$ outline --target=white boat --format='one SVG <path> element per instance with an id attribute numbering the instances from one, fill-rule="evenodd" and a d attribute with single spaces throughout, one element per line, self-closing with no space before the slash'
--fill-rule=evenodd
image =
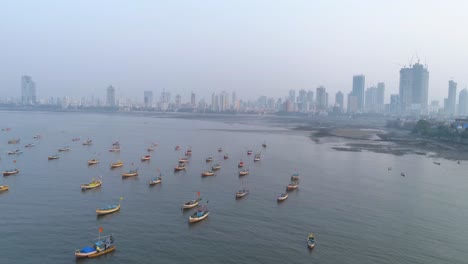
<path id="1" fill-rule="evenodd" d="M 280 202 L 286 200 L 288 198 L 288 194 L 287 193 L 283 193 L 277 197 L 277 201 Z"/>
<path id="2" fill-rule="evenodd" d="M 236 199 L 242 198 L 243 197 L 247 195 L 248 193 L 249 195 L 249 190 L 247 189 L 243 189 L 236 192 Z"/>
<path id="3" fill-rule="evenodd" d="M 201 221 L 208 217 L 209 213 L 209 211 L 205 208 L 200 208 L 200 209 L 195 212 L 195 213 L 190 216 L 189 217 L 189 223 L 193 223 Z"/>
<path id="4" fill-rule="evenodd" d="M 199 198 L 195 200 L 191 200 L 187 202 L 182 205 L 182 209 L 188 209 L 193 208 L 197 206 L 198 206 L 199 202 L 201 199 Z"/>
<path id="5" fill-rule="evenodd" d="M 150 186 L 155 185 L 161 183 L 162 179 L 162 176 L 161 175 L 157 177 L 152 178 L 154 179 L 149 180 L 149 184 Z"/>

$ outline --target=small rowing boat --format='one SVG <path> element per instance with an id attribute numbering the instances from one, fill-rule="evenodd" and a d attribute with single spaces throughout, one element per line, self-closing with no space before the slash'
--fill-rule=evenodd
<path id="1" fill-rule="evenodd" d="M 189 160 L 186 158 L 179 158 L 178 161 L 180 164 L 184 164 L 188 162 Z"/>
<path id="2" fill-rule="evenodd" d="M 178 149 L 179 151 L 181 147 L 177 145 L 175 148 L 176 152 Z"/>
<path id="3" fill-rule="evenodd" d="M 247 155 L 250 155 L 254 152 L 252 150 L 248 150 L 247 153 Z"/>
<path id="4" fill-rule="evenodd" d="M 112 235 L 107 235 L 109 236 L 99 236 L 97 240 L 91 246 L 87 246 L 81 249 L 77 249 L 75 252 L 75 257 L 78 258 L 92 258 L 100 256 L 106 254 L 115 250 L 114 240 Z M 102 228 L 100 228 L 100 232 L 102 232 Z"/>
<path id="5" fill-rule="evenodd" d="M 5 185 L 0 185 L 0 191 L 5 191 L 9 190 L 9 186 Z"/>
<path id="6" fill-rule="evenodd" d="M 222 152 L 223 150 L 223 148 L 221 146 L 218 150 L 218 152 Z"/>
<path id="7" fill-rule="evenodd" d="M 182 205 L 182 209 L 188 209 L 196 207 L 199 203 L 199 202 L 201 199 L 202 198 L 197 198 L 199 199 L 191 200 L 187 202 Z"/>
<path id="8" fill-rule="evenodd" d="M 142 161 L 148 161 L 152 158 L 151 157 L 150 155 L 146 155 L 142 157 L 141 160 Z"/>
<path id="9" fill-rule="evenodd" d="M 63 152 L 71 150 L 70 149 L 67 145 L 66 147 L 60 148 L 58 150 L 59 152 Z"/>
<path id="10" fill-rule="evenodd" d="M 119 199 L 119 203 L 117 204 L 108 205 L 100 208 L 97 208 L 96 211 L 97 215 L 104 215 L 116 212 L 120 210 L 121 205 L 120 203 L 123 199 L 123 197 L 120 197 Z"/>
<path id="11" fill-rule="evenodd" d="M 291 183 L 287 185 L 286 190 L 288 191 L 292 191 L 297 189 L 298 187 L 298 182 L 296 181 L 292 181 Z"/>
<path id="12" fill-rule="evenodd" d="M 247 169 L 242 169 L 244 170 L 239 171 L 239 176 L 245 176 L 249 174 L 249 170 Z"/>
<path id="13" fill-rule="evenodd" d="M 242 198 L 248 194 L 249 194 L 249 190 L 247 189 L 243 189 L 236 192 L 236 199 L 238 199 Z"/>
<path id="14" fill-rule="evenodd" d="M 239 169 L 240 168 L 244 167 L 244 162 L 242 161 L 241 160 L 238 164 Z"/>
<path id="15" fill-rule="evenodd" d="M 441 165 L 441 163 L 439 162 L 434 162 L 436 161 L 432 162 L 437 165 Z"/>
<path id="16" fill-rule="evenodd" d="M 59 159 L 60 156 L 58 155 L 50 155 L 52 156 L 48 156 L 48 160 L 52 160 Z"/>
<path id="17" fill-rule="evenodd" d="M 299 173 L 295 173 L 291 175 L 291 181 L 298 181 L 299 179 Z"/>
<path id="18" fill-rule="evenodd" d="M 90 159 L 92 160 L 88 160 L 87 164 L 88 162 L 88 165 L 94 165 L 100 162 L 99 161 L 98 159 Z"/>
<path id="19" fill-rule="evenodd" d="M 211 157 L 207 157 L 205 161 L 208 162 L 212 162 L 213 158 Z"/>
<path id="20" fill-rule="evenodd" d="M 19 173 L 19 170 L 15 168 L 16 169 L 8 170 L 3 171 L 3 176 L 8 176 L 13 175 Z"/>
<path id="21" fill-rule="evenodd" d="M 138 174 L 138 169 L 134 169 L 136 170 L 131 170 L 126 173 L 124 173 L 123 172 L 122 177 L 131 177 L 138 176 L 139 172 Z"/>
<path id="22" fill-rule="evenodd" d="M 195 223 L 203 220 L 208 217 L 209 213 L 209 210 L 205 207 L 207 206 L 202 206 L 204 207 L 199 207 L 195 213 L 190 216 L 189 217 L 189 223 Z"/>
<path id="23" fill-rule="evenodd" d="M 262 142 L 262 147 L 265 148 L 267 147 L 267 145 L 265 141 L 263 144 Z"/>
<path id="24" fill-rule="evenodd" d="M 215 171 L 220 169 L 221 167 L 221 165 L 219 164 L 215 164 L 212 166 L 212 170 Z"/>
<path id="25" fill-rule="evenodd" d="M 10 151 L 8 151 L 8 155 L 15 155 L 23 153 L 21 150 L 17 149 L 16 150 Z"/>
<path id="26" fill-rule="evenodd" d="M 151 146 L 147 148 L 148 153 L 149 152 L 154 151 L 155 148 Z"/>
<path id="27" fill-rule="evenodd" d="M 102 180 L 96 180 L 94 177 L 91 182 L 87 184 L 82 184 L 81 187 L 82 190 L 87 190 L 96 188 L 101 186 L 102 184 Z"/>
<path id="28" fill-rule="evenodd" d="M 89 139 L 87 140 L 86 141 L 82 143 L 82 145 L 89 146 L 93 144 L 93 141 Z"/>
<path id="29" fill-rule="evenodd" d="M 260 161 L 261 160 L 261 156 L 260 153 L 256 153 L 258 154 L 255 154 L 254 158 L 254 162 Z"/>
<path id="30" fill-rule="evenodd" d="M 185 164 L 180 164 L 176 166 L 175 165 L 174 170 L 175 172 L 179 171 L 184 170 L 186 169 Z"/>
<path id="31" fill-rule="evenodd" d="M 120 147 L 113 147 L 109 149 L 109 152 L 119 152 L 120 151 Z"/>
<path id="32" fill-rule="evenodd" d="M 30 143 L 26 145 L 25 144 L 25 148 L 29 148 L 35 146 L 35 144 L 34 143 Z"/>
<path id="33" fill-rule="evenodd" d="M 118 161 L 115 163 L 111 163 L 110 167 L 111 169 L 114 168 L 122 167 L 124 164 L 122 161 Z"/>
<path id="34" fill-rule="evenodd" d="M 41 137 L 41 135 L 36 135 L 32 137 L 35 139 L 40 139 Z"/>
<path id="35" fill-rule="evenodd" d="M 286 200 L 288 198 L 288 194 L 287 193 L 283 193 L 281 194 L 277 197 L 277 201 L 280 202 Z"/>
<path id="36" fill-rule="evenodd" d="M 188 149 L 185 153 L 186 156 L 188 156 L 192 155 L 192 150 L 190 149 Z"/>
<path id="37" fill-rule="evenodd" d="M 72 141 L 80 141 L 80 138 L 76 137 L 77 138 L 73 138 Z"/>
<path id="38" fill-rule="evenodd" d="M 307 238 L 307 244 L 309 248 L 309 249 L 313 249 L 315 246 L 315 238 L 313 233 L 310 233 L 308 237 Z"/>
<path id="39" fill-rule="evenodd" d="M 156 177 L 152 178 L 154 179 L 149 180 L 149 184 L 150 186 L 159 184 L 160 182 L 161 184 L 162 178 L 161 174 L 160 176 Z"/>
<path id="40" fill-rule="evenodd" d="M 203 176 L 213 176 L 216 174 L 212 171 L 204 171 L 200 174 Z"/>

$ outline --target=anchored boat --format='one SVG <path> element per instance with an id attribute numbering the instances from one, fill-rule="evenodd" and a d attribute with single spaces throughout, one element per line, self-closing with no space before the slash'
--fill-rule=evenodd
<path id="1" fill-rule="evenodd" d="M 8 155 L 14 155 L 23 153 L 21 150 L 17 149 L 16 150 L 10 151 L 8 151 Z"/>
<path id="2" fill-rule="evenodd" d="M 99 236 L 96 240 L 91 246 L 87 246 L 81 249 L 76 249 L 75 254 L 76 258 L 92 258 L 100 256 L 106 254 L 115 250 L 114 239 L 112 233 L 111 235 L 101 236 Z M 100 228 L 99 231 L 102 232 L 102 228 Z"/>
<path id="3" fill-rule="evenodd" d="M 188 209 L 193 208 L 197 206 L 198 206 L 199 202 L 200 200 L 201 202 L 201 198 L 197 198 L 199 199 L 191 200 L 187 202 L 182 205 L 182 209 Z"/>
<path id="4" fill-rule="evenodd" d="M 8 176 L 13 175 L 19 173 L 19 170 L 15 168 L 16 169 L 8 170 L 3 171 L 3 176 Z"/>
<path id="5" fill-rule="evenodd" d="M 240 171 L 239 172 L 239 176 L 244 176 L 249 174 L 249 170 L 248 169 L 244 169 Z"/>
<path id="6" fill-rule="evenodd" d="M 261 156 L 260 153 L 256 153 L 258 154 L 255 154 L 254 158 L 254 162 L 260 161 L 261 160 Z"/>
<path id="7" fill-rule="evenodd" d="M 101 186 L 102 184 L 102 180 L 100 179 L 101 180 L 96 180 L 94 177 L 91 182 L 87 184 L 83 184 L 81 185 L 81 189 L 84 190 L 93 189 Z"/>
<path id="8" fill-rule="evenodd" d="M 151 157 L 150 155 L 146 155 L 142 157 L 141 160 L 142 161 L 148 161 L 152 158 Z"/>
<path id="9" fill-rule="evenodd" d="M 119 202 L 118 204 L 107 205 L 107 206 L 96 209 L 97 216 L 98 215 L 104 215 L 116 212 L 119 210 L 120 210 L 120 203 L 123 199 L 123 197 L 120 197 Z"/>
<path id="10" fill-rule="evenodd" d="M 286 200 L 288 198 L 288 194 L 287 193 L 283 193 L 281 194 L 277 197 L 277 201 L 280 202 Z"/>
<path id="11" fill-rule="evenodd" d="M 131 177 L 138 176 L 139 172 L 138 174 L 138 169 L 133 169 L 135 170 L 131 170 L 126 173 L 124 173 L 123 172 L 122 177 Z"/>
<path id="12" fill-rule="evenodd" d="M 221 167 L 221 165 L 219 164 L 215 164 L 212 166 L 212 170 L 215 171 L 220 169 Z"/>
<path id="13" fill-rule="evenodd" d="M 0 191 L 5 191 L 9 190 L 9 186 L 5 185 L 0 185 Z"/>
<path id="14" fill-rule="evenodd" d="M 189 217 L 189 223 L 193 223 L 201 221 L 208 217 L 209 213 L 209 211 L 206 206 L 200 207 L 198 208 L 195 213 L 190 216 Z"/>
<path id="15" fill-rule="evenodd" d="M 212 171 L 205 171 L 200 174 L 203 176 L 213 176 L 216 174 Z"/>
<path id="16" fill-rule="evenodd" d="M 94 144 L 93 143 L 93 141 L 89 139 L 87 140 L 86 141 L 81 144 L 87 146 Z"/>
<path id="17" fill-rule="evenodd" d="M 58 155 L 50 155 L 52 156 L 48 156 L 48 160 L 53 160 L 58 159 L 61 157 Z"/>
<path id="18" fill-rule="evenodd" d="M 111 169 L 114 168 L 122 167 L 124 164 L 122 161 L 118 161 L 115 163 L 111 163 L 110 167 Z"/>
<path id="19" fill-rule="evenodd" d="M 298 182 L 296 181 L 292 181 L 286 188 L 287 191 L 292 191 L 297 189 L 298 187 Z"/>
<path id="20" fill-rule="evenodd" d="M 313 249 L 315 246 L 315 238 L 313 233 L 310 233 L 308 237 L 307 238 L 307 244 L 310 249 Z"/>
<path id="21" fill-rule="evenodd" d="M 244 167 L 244 162 L 242 161 L 241 160 L 238 164 L 239 169 L 240 168 Z"/>
<path id="22" fill-rule="evenodd" d="M 149 184 L 150 186 L 155 185 L 161 183 L 162 179 L 162 176 L 160 175 L 157 177 L 152 178 L 154 179 L 149 180 Z"/>
<path id="23" fill-rule="evenodd" d="M 175 165 L 174 170 L 175 172 L 179 171 L 184 170 L 186 169 L 185 164 L 180 164 L 176 166 Z"/>
<path id="24" fill-rule="evenodd" d="M 248 193 L 249 195 L 249 190 L 247 189 L 243 189 L 236 192 L 236 199 L 239 199 L 247 195 Z"/>
<path id="25" fill-rule="evenodd" d="M 88 160 L 88 165 L 93 165 L 99 163 L 99 160 L 97 159 L 90 159 L 92 160 Z"/>

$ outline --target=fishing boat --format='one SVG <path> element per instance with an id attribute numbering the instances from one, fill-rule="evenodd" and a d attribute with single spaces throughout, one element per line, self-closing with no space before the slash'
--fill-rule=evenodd
<path id="1" fill-rule="evenodd" d="M 189 217 L 189 223 L 193 223 L 201 221 L 208 217 L 209 213 L 209 210 L 208 210 L 205 205 L 204 207 L 200 207 L 195 213 L 190 216 Z"/>
<path id="2" fill-rule="evenodd" d="M 299 179 L 299 173 L 295 173 L 291 175 L 291 181 L 298 181 Z"/>
<path id="3" fill-rule="evenodd" d="M 298 182 L 296 181 L 292 181 L 291 183 L 287 185 L 286 190 L 288 191 L 292 191 L 297 189 L 298 187 Z"/>
<path id="4" fill-rule="evenodd" d="M 248 193 L 249 195 L 249 190 L 247 189 L 242 189 L 236 192 L 236 199 L 239 199 L 247 195 Z"/>
<path id="5" fill-rule="evenodd" d="M 244 167 L 244 162 L 242 161 L 241 160 L 238 164 L 239 169 L 240 168 Z"/>
<path id="6" fill-rule="evenodd" d="M 239 172 L 239 176 L 244 176 L 249 174 L 249 170 L 248 169 L 244 169 L 240 171 Z"/>
<path id="7" fill-rule="evenodd" d="M 402 172 L 400 175 L 403 177 L 407 176 L 405 174 L 405 173 Z"/>
<path id="8" fill-rule="evenodd" d="M 101 186 L 102 184 L 102 180 L 97 180 L 93 178 L 91 182 L 87 184 L 83 184 L 81 185 L 81 189 L 84 190 L 93 189 Z"/>
<path id="9" fill-rule="evenodd" d="M 181 147 L 177 145 L 175 148 L 176 152 L 178 149 L 179 151 Z"/>
<path id="10" fill-rule="evenodd" d="M 30 144 L 25 145 L 25 148 L 29 148 L 34 146 L 36 145 L 32 143 L 28 143 Z"/>
<path id="11" fill-rule="evenodd" d="M 221 146 L 218 150 L 218 152 L 222 152 L 223 150 L 223 148 Z"/>
<path id="12" fill-rule="evenodd" d="M 256 153 L 258 154 L 255 154 L 254 158 L 254 162 L 260 161 L 261 160 L 261 156 L 260 153 Z"/>
<path id="13" fill-rule="evenodd" d="M 18 138 L 19 139 L 14 139 L 8 140 L 8 144 L 16 144 L 20 143 L 20 139 Z"/>
<path id="14" fill-rule="evenodd" d="M 188 209 L 193 208 L 197 206 L 198 206 L 199 202 L 201 199 L 202 198 L 197 198 L 199 199 L 191 200 L 187 202 L 182 205 L 182 209 Z"/>
<path id="15" fill-rule="evenodd" d="M 60 156 L 58 155 L 50 155 L 52 156 L 48 156 L 48 160 L 52 160 L 59 159 Z"/>
<path id="16" fill-rule="evenodd" d="M 224 155 L 224 160 L 228 159 L 229 157 L 229 155 L 227 154 Z"/>
<path id="17" fill-rule="evenodd" d="M 80 138 L 76 137 L 71 140 L 73 141 L 80 141 Z"/>
<path id="18" fill-rule="evenodd" d="M 36 135 L 32 137 L 35 139 L 40 139 L 41 137 L 41 135 Z"/>
<path id="19" fill-rule="evenodd" d="M 100 162 L 99 161 L 98 159 L 92 159 L 87 161 L 88 165 L 94 165 Z"/>
<path id="20" fill-rule="evenodd" d="M 86 141 L 81 144 L 87 146 L 94 144 L 93 143 L 93 141 L 89 139 L 87 140 Z"/>
<path id="21" fill-rule="evenodd" d="M 147 148 L 148 153 L 149 152 L 154 151 L 155 148 L 151 146 Z"/>
<path id="22" fill-rule="evenodd" d="M 439 162 L 434 162 L 436 161 L 432 162 L 437 165 L 441 165 L 441 163 Z"/>
<path id="23" fill-rule="evenodd" d="M 247 155 L 250 155 L 254 152 L 252 150 L 248 150 L 247 153 Z"/>
<path id="24" fill-rule="evenodd" d="M 280 202 L 286 200 L 288 198 L 288 194 L 287 193 L 283 193 L 281 194 L 277 197 L 277 201 Z"/>
<path id="25" fill-rule="evenodd" d="M 190 149 L 188 149 L 185 153 L 186 156 L 191 156 L 192 154 L 192 150 Z"/>
<path id="26" fill-rule="evenodd" d="M 21 150 L 17 149 L 16 150 L 10 151 L 8 151 L 8 155 L 15 155 L 23 153 Z"/>
<path id="27" fill-rule="evenodd" d="M 212 162 L 213 158 L 211 157 L 207 157 L 205 161 L 208 162 Z"/>
<path id="28" fill-rule="evenodd" d="M 188 162 L 189 160 L 186 158 L 179 158 L 178 161 L 180 164 L 184 164 Z"/>
<path id="29" fill-rule="evenodd" d="M 9 186 L 5 185 L 0 185 L 0 191 L 5 191 L 9 190 Z"/>
<path id="30" fill-rule="evenodd" d="M 148 161 L 152 158 L 151 157 L 150 155 L 146 155 L 142 157 L 141 160 L 142 161 Z"/>
<path id="31" fill-rule="evenodd" d="M 57 150 L 60 152 L 69 151 L 70 149 L 67 145 L 66 147 L 60 148 Z"/>
<path id="32" fill-rule="evenodd" d="M 115 250 L 113 235 L 109 235 L 105 236 L 99 236 L 93 244 L 94 245 L 84 247 L 84 248 L 75 250 L 75 254 L 76 258 L 92 258 L 100 256 L 106 254 Z"/>
<path id="33" fill-rule="evenodd" d="M 138 169 L 134 169 L 122 174 L 122 177 L 131 177 L 138 176 L 139 172 L 138 174 Z"/>
<path id="34" fill-rule="evenodd" d="M 109 149 L 109 152 L 119 152 L 120 151 L 120 147 L 113 147 Z"/>
<path id="35" fill-rule="evenodd" d="M 215 171 L 220 169 L 221 167 L 221 165 L 219 164 L 215 164 L 212 166 L 212 170 Z"/>
<path id="36" fill-rule="evenodd" d="M 267 145 L 265 141 L 263 144 L 262 142 L 262 147 L 265 148 L 267 147 Z"/>
<path id="37" fill-rule="evenodd" d="M 150 186 L 155 185 L 161 183 L 162 179 L 162 176 L 161 175 L 157 177 L 152 178 L 154 179 L 149 180 L 149 184 Z"/>
<path id="38" fill-rule="evenodd" d="M 174 170 L 175 172 L 179 171 L 184 170 L 186 169 L 185 164 L 180 164 L 176 166 L 175 165 Z"/>
<path id="39" fill-rule="evenodd" d="M 8 170 L 3 171 L 3 176 L 8 176 L 13 175 L 19 173 L 19 170 L 15 168 L 16 169 Z"/>
<path id="40" fill-rule="evenodd" d="M 119 147 L 120 145 L 119 141 L 116 141 L 112 143 L 112 147 L 113 146 Z"/>
<path id="41" fill-rule="evenodd" d="M 200 174 L 203 176 L 213 176 L 216 174 L 212 171 L 204 171 Z"/>
<path id="42" fill-rule="evenodd" d="M 313 249 L 315 246 L 315 238 L 313 233 L 310 233 L 307 238 L 307 244 L 309 248 L 309 249 Z"/>
<path id="43" fill-rule="evenodd" d="M 118 161 L 115 163 L 111 163 L 110 167 L 111 169 L 114 168 L 122 167 L 124 164 L 122 161 Z"/>
<path id="44" fill-rule="evenodd" d="M 108 205 L 100 208 L 95 209 L 98 216 L 100 215 L 104 215 L 112 213 L 119 211 L 121 206 L 121 202 L 123 199 L 123 197 L 120 197 L 119 199 L 119 203 L 117 204 Z"/>

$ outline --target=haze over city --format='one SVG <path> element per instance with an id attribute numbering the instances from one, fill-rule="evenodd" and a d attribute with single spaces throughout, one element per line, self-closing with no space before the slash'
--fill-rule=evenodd
<path id="1" fill-rule="evenodd" d="M 105 89 L 110 85 L 115 86 L 117 97 L 142 98 L 143 91 L 152 90 L 157 95 L 165 89 L 173 94 L 180 94 L 188 101 L 191 92 L 197 93 L 198 98 L 209 98 L 212 92 L 235 91 L 239 97 L 253 99 L 261 95 L 284 98 L 290 89 L 314 90 L 322 84 L 331 96 L 340 90 L 346 95 L 352 88 L 353 75 L 362 74 L 366 75 L 366 88 L 381 82 L 385 83 L 385 103 L 389 102 L 390 94 L 397 94 L 399 87 L 399 69 L 419 61 L 427 66 L 430 73 L 429 84 L 429 100 L 443 100 L 447 95 L 448 80 L 454 79 L 461 91 L 468 83 L 468 35 L 465 28 L 468 3 L 464 1 L 396 1 L 387 2 L 365 1 L 205 1 L 164 2 L 144 1 L 133 2 L 117 1 L 81 1 L 76 3 L 48 1 L 7 1 L 0 5 L 0 31 L 2 35 L 2 59 L 0 85 L 3 96 L 20 97 L 20 76 L 31 75 L 37 83 L 37 97 L 60 96 L 94 96 L 105 99 Z"/>

